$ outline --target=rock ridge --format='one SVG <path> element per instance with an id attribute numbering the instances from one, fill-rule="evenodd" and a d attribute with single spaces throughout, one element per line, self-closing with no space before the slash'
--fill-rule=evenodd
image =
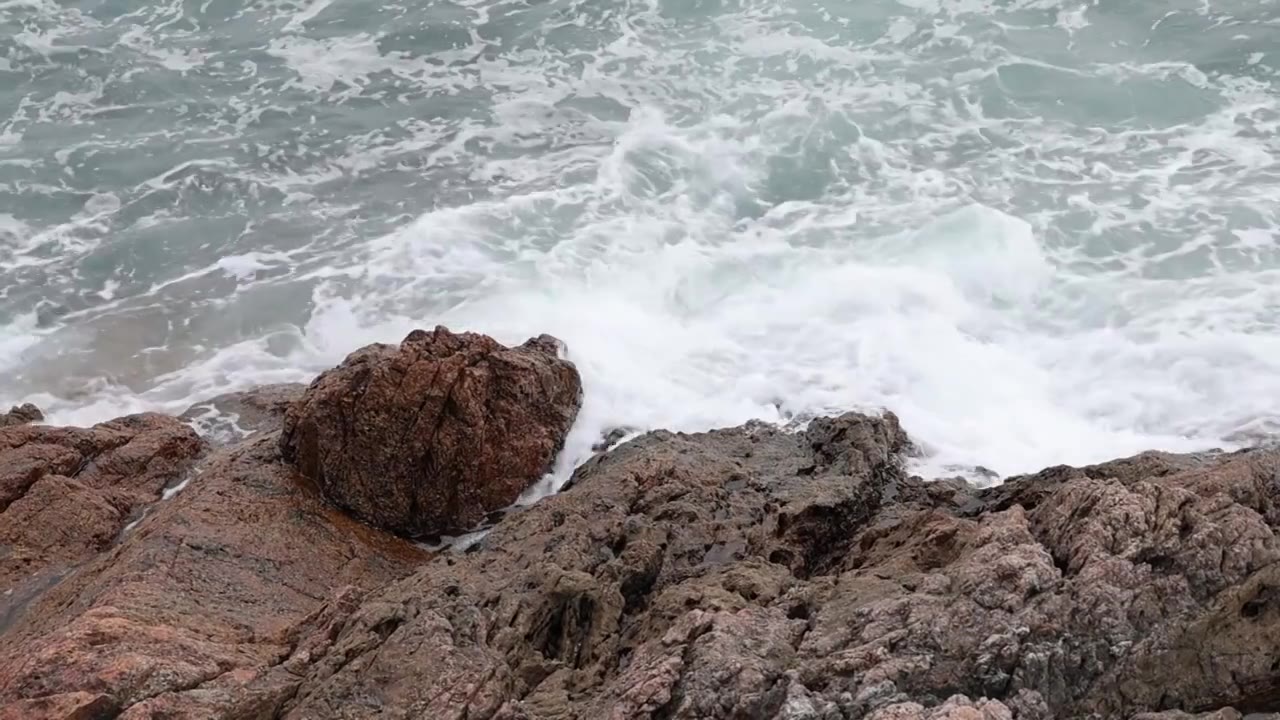
<path id="1" fill-rule="evenodd" d="M 0 428 L 0 600 L 0 720 L 426 718 L 434 720 L 974 720 L 1263 718 L 1280 709 L 1280 451 L 1272 448 L 1184 456 L 1153 452 L 1082 468 L 1052 467 L 984 490 L 957 480 L 926 481 L 906 471 L 909 437 L 892 413 L 817 418 L 797 433 L 760 423 L 696 434 L 652 431 L 599 454 L 579 467 L 562 493 L 507 513 L 483 539 L 462 551 L 429 552 L 400 536 L 465 526 L 549 467 L 580 402 L 580 383 L 554 340 L 543 336 L 516 348 L 442 328 L 358 351 L 306 389 L 277 387 L 211 404 L 243 415 L 242 439 L 209 444 L 176 419 L 144 414 L 85 429 L 16 424 Z M 492 482 L 502 488 L 483 499 L 473 486 Z"/>

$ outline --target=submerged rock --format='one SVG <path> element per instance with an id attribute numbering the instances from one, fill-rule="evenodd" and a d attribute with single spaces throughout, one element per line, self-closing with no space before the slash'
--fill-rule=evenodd
<path id="1" fill-rule="evenodd" d="M 484 335 L 452 333 L 439 327 L 434 332 L 414 331 L 399 346 L 373 345 L 353 353 L 340 366 L 321 375 L 287 414 L 281 445 L 284 456 L 315 482 L 328 499 L 371 525 L 411 536 L 432 535 L 471 527 L 488 513 L 511 505 L 523 491 L 550 470 L 581 405 L 581 382 L 574 365 L 558 357 L 559 342 L 545 335 L 509 349 Z"/>

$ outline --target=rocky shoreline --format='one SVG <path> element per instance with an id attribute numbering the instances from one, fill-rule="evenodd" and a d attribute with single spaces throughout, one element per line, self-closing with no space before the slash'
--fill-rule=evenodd
<path id="1" fill-rule="evenodd" d="M 983 491 L 956 480 L 927 482 L 903 470 L 910 440 L 892 415 L 823 417 L 796 434 L 759 423 L 694 435 L 651 431 L 580 466 L 561 494 L 506 514 L 486 537 L 463 552 L 428 552 L 413 540 L 470 526 L 511 502 L 549 468 L 580 405 L 581 383 L 551 337 L 508 349 L 485 337 L 438 330 L 358 351 L 308 387 L 282 386 L 216 399 L 183 417 L 235 417 L 201 435 L 180 419 L 140 414 L 84 429 L 41 426 L 35 407 L 0 416 L 0 720 L 419 718 L 432 720 L 761 719 L 1231 718 L 1280 710 L 1280 450 L 1185 456 L 1151 453 L 1086 468 L 1054 467 Z"/>

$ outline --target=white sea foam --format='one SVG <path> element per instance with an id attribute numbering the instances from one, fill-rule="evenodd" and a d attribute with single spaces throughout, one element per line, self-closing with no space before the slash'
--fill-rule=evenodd
<path id="1" fill-rule="evenodd" d="M 28 313 L 17 318 L 12 322 L 6 325 L 0 325 L 0 373 L 8 372 L 23 362 L 23 353 L 39 342 L 40 338 L 36 325 L 36 317 L 34 313 Z"/>
<path id="2" fill-rule="evenodd" d="M 394 340 L 417 326 L 438 322 L 488 332 L 511 343 L 545 330 L 565 340 L 586 384 L 586 401 L 559 477 L 611 426 L 697 430 L 758 419 L 776 421 L 854 409 L 894 409 L 924 451 L 918 469 L 931 475 L 963 472 L 979 464 L 1005 475 L 1059 462 L 1084 463 L 1157 447 L 1184 450 L 1222 444 L 1221 438 L 1275 413 L 1265 400 L 1280 391 L 1280 341 L 1224 328 L 1215 332 L 1201 326 L 1197 308 L 1220 320 L 1280 298 L 1276 284 L 1215 310 L 1168 296 L 1176 286 L 1127 280 L 1124 309 L 1139 316 L 1129 327 L 1094 326 L 1088 313 L 1062 314 L 1071 295 L 1105 295 L 1116 287 L 1052 268 L 1029 224 L 988 207 L 967 205 L 916 230 L 867 243 L 804 243 L 806 232 L 833 233 L 838 214 L 809 211 L 743 221 L 723 205 L 742 181 L 732 157 L 700 170 L 707 154 L 693 151 L 661 174 L 707 187 L 670 187 L 678 197 L 655 196 L 654 158 L 633 156 L 627 168 L 604 162 L 593 201 L 573 189 L 433 212 L 373 244 L 362 263 L 370 292 L 350 298 L 320 292 L 309 324 L 277 355 L 263 342 L 244 342 L 162 381 L 134 402 L 177 410 L 192 397 L 263 382 L 302 380 L 365 342 Z M 527 219 L 605 201 L 651 203 L 646 212 L 585 222 L 547 249 L 515 235 Z M 461 301 L 419 314 L 398 314 L 395 300 L 451 280 L 467 288 Z M 655 144 L 653 119 L 640 118 L 634 147 L 658 147 L 669 162 L 689 140 L 675 134 Z M 98 419 L 132 407 L 82 407 L 58 419 Z M 682 199 L 702 193 L 707 203 L 692 208 Z M 846 232 L 856 232 L 856 214 L 845 213 Z M 1229 408 L 1212 405 L 1233 396 Z"/>
<path id="3" fill-rule="evenodd" d="M 282 31 L 289 32 L 297 31 L 303 29 L 308 22 L 314 19 L 319 15 L 329 6 L 335 1 L 333 0 L 313 0 L 306 7 L 289 19 L 288 24 L 287 22 Z"/>
<path id="4" fill-rule="evenodd" d="M 9 248 L 21 245 L 26 238 L 30 236 L 31 230 L 27 224 L 16 218 L 10 213 L 1 213 L 0 218 L 0 243 Z"/>

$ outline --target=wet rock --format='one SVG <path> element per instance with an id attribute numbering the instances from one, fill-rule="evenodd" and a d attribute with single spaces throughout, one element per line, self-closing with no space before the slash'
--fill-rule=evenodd
<path id="1" fill-rule="evenodd" d="M 335 611 L 352 609 L 359 594 L 403 575 L 429 555 L 406 542 L 362 525 L 320 500 L 304 479 L 278 459 L 278 436 L 268 434 L 211 456 L 183 491 L 156 506 L 118 545 L 82 566 L 45 592 L 0 639 L 0 718 L 267 718 L 294 693 L 301 679 L 291 671 L 313 653 L 322 654 L 337 630 L 332 624 Z M 194 433 L 179 421 L 168 419 L 187 433 Z"/>
<path id="2" fill-rule="evenodd" d="M 44 421 L 44 415 L 38 407 L 30 403 L 26 403 L 19 406 L 14 406 L 6 413 L 0 413 L 0 428 L 39 422 Z"/>
<path id="3" fill-rule="evenodd" d="M 899 460 L 908 443 L 894 419 L 853 415 L 815 421 L 804 433 L 788 434 L 759 424 L 695 436 L 655 432 L 590 461 L 576 473 L 571 490 L 503 519 L 478 551 L 433 562 L 354 608 L 332 646 L 336 656 L 313 657 L 282 717 L 371 718 L 406 707 L 435 718 L 1011 718 L 1128 717 L 1138 713 L 1206 708 L 1273 709 L 1280 672 L 1271 668 L 1280 632 L 1275 503 L 1280 456 L 1264 451 L 1197 457 L 1148 455 L 1088 468 L 1055 468 L 985 492 L 951 480 L 941 488 L 904 475 Z"/>
<path id="4" fill-rule="evenodd" d="M 22 425 L 0 428 L 0 632 L 4 631 L 33 599 L 73 568 L 109 548 L 126 524 L 149 504 L 159 500 L 165 487 L 183 479 L 205 447 L 193 431 L 177 420 L 156 414 L 126 417 L 86 429 Z"/>
<path id="5" fill-rule="evenodd" d="M 374 345 L 353 353 L 340 366 L 321 375 L 287 414 L 281 447 L 285 457 L 316 483 L 327 498 L 369 524 L 411 536 L 432 535 L 469 528 L 490 512 L 509 505 L 549 470 L 577 413 L 581 398 L 581 382 L 573 365 L 558 357 L 559 343 L 546 335 L 508 349 L 488 337 L 437 328 L 434 332 L 414 331 L 398 346 Z"/>
<path id="6" fill-rule="evenodd" d="M 911 699 L 960 692 L 1001 699 L 1023 690 L 1037 692 L 1055 717 L 1119 717 L 1143 710 L 1231 705 L 1260 706 L 1279 677 L 1261 650 L 1280 628 L 1238 613 L 1273 575 L 1277 544 L 1265 518 L 1274 516 L 1272 489 L 1280 461 L 1275 454 L 1254 452 L 1208 460 L 1145 458 L 1078 470 L 1053 469 L 980 496 L 991 504 L 966 518 L 930 507 L 888 516 L 864 533 L 845 560 L 830 600 L 817 615 L 806 645 L 813 658 L 824 657 L 809 668 L 810 677 L 838 677 L 828 687 L 855 692 L 870 678 L 885 678 Z M 849 672 L 860 672 L 861 681 L 846 681 Z"/>
<path id="7" fill-rule="evenodd" d="M 369 488 L 373 471 L 409 472 L 386 454 L 349 462 L 330 447 L 371 448 L 379 428 L 400 427 L 389 447 L 428 449 L 409 413 L 389 400 L 411 396 L 451 433 L 443 459 L 459 458 L 462 437 L 491 439 L 490 427 L 514 428 L 515 411 L 485 415 L 537 394 L 527 386 L 494 384 L 514 364 L 545 392 L 561 371 L 540 351 L 505 350 L 482 339 L 439 332 L 360 352 L 288 410 L 289 439 L 267 430 L 207 458 L 184 491 L 153 507 L 137 527 L 42 588 L 0 636 L 0 718 L 344 718 L 426 717 L 443 720 L 738 720 L 1031 720 L 1115 718 L 1226 720 L 1266 716 L 1280 706 L 1280 452 L 1268 449 L 1192 455 L 1151 453 L 1084 468 L 1056 467 L 984 490 L 957 479 L 927 483 L 902 470 L 909 441 L 893 415 L 819 418 L 797 433 L 758 423 L 701 434 L 652 432 L 588 460 L 565 492 L 506 514 L 471 550 L 432 555 L 335 509 L 280 453 L 323 477 L 331 461 Z M 124 432 L 136 442 L 167 427 L 146 418 L 82 431 L 21 426 L 0 431 L 0 486 L 19 489 L 7 507 L 56 508 L 87 529 L 118 521 L 96 490 L 108 472 L 111 487 L 158 482 L 164 475 L 125 440 L 85 462 L 89 436 Z M 423 362 L 458 376 L 449 385 L 412 379 Z"/>
<path id="8" fill-rule="evenodd" d="M 801 704 L 805 690 L 792 682 L 800 645 L 820 594 L 806 578 L 818 574 L 856 538 L 851 531 L 874 516 L 885 484 L 904 480 L 896 453 L 907 441 L 893 418 L 873 419 L 855 416 L 815 422 L 806 434 L 789 434 L 761 425 L 694 436 L 652 433 L 588 462 L 577 474 L 573 489 L 503 519 L 486 540 L 487 549 L 435 562 L 366 601 L 349 618 L 334 645 L 336 657 L 316 657 L 283 717 L 375 717 L 381 709 L 412 707 L 424 717 L 580 718 L 773 717 L 790 701 Z M 429 672 L 413 659 L 433 657 Z"/>
<path id="9" fill-rule="evenodd" d="M 224 394 L 194 405 L 182 414 L 181 418 L 189 422 L 207 439 L 220 444 L 235 442 L 259 433 L 270 432 L 281 429 L 287 409 L 302 397 L 307 386 L 300 384 L 278 384 L 259 387 L 248 391 Z"/>

